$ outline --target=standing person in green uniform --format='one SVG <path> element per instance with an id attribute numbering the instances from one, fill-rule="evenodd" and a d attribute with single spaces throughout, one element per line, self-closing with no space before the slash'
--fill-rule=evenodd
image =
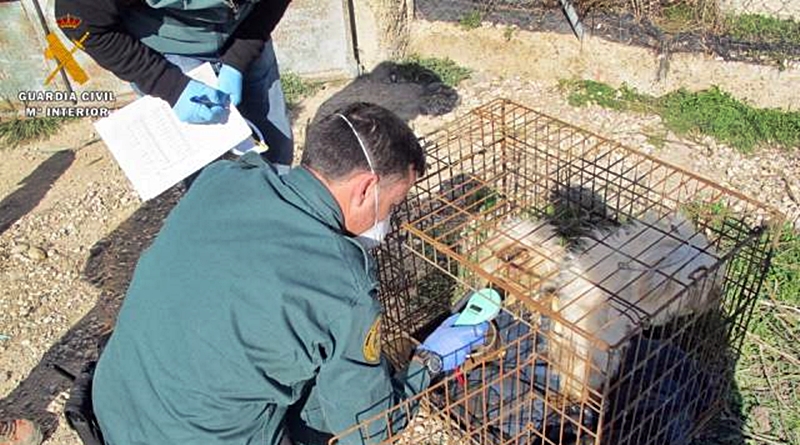
<path id="1" fill-rule="evenodd" d="M 408 368 L 394 374 L 380 352 L 381 307 L 376 298 L 376 280 L 369 248 L 382 241 L 393 206 L 403 201 L 413 183 L 425 170 L 424 154 L 411 129 L 394 114 L 376 105 L 356 102 L 323 119 L 309 129 L 301 166 L 282 176 L 252 152 L 235 161 L 219 161 L 206 168 L 166 220 L 160 234 L 139 261 L 113 333 L 97 365 L 92 392 L 95 412 L 108 445 L 242 445 L 247 444 L 276 445 L 285 439 L 285 419 L 288 408 L 311 393 L 313 398 L 303 411 L 310 428 L 326 433 L 338 433 L 425 389 L 434 373 L 451 370 L 462 363 L 473 346 L 483 342 L 488 324 L 454 327 L 451 316 L 423 342 Z M 341 441 L 346 444 L 359 444 L 383 438 L 389 429 L 398 430 L 406 425 L 400 417 L 387 425 L 374 424 L 374 431 L 351 434 Z"/>
<path id="2" fill-rule="evenodd" d="M 121 79 L 132 83 L 136 91 L 166 100 L 181 121 L 197 124 L 211 124 L 225 121 L 231 103 L 258 129 L 270 149 L 264 156 L 281 172 L 287 171 L 293 160 L 293 138 L 271 35 L 287 9 L 290 0 L 55 0 L 55 16 L 60 28 L 71 40 L 83 42 L 82 49 L 100 65 Z M 198 65 L 202 62 L 210 62 L 219 76 L 217 88 L 189 78 L 177 65 Z"/>

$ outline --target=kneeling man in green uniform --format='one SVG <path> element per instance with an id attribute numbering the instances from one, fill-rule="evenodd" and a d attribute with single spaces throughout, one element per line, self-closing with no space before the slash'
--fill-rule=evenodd
<path id="1" fill-rule="evenodd" d="M 459 367 L 473 346 L 482 343 L 488 325 L 452 326 L 452 316 L 422 343 L 408 368 L 393 375 L 379 348 L 381 309 L 376 297 L 377 284 L 370 249 L 383 239 L 393 207 L 402 201 L 425 167 L 425 156 L 414 134 L 403 121 L 389 111 L 373 104 L 355 103 L 327 116 L 309 129 L 301 166 L 281 177 L 257 155 L 248 154 L 236 161 L 220 161 L 206 168 L 166 220 L 159 235 L 139 261 L 113 333 L 96 367 L 92 395 L 95 412 L 107 445 L 276 445 L 286 440 L 287 409 L 303 399 L 302 420 L 314 430 L 327 434 L 341 432 L 426 389 L 434 373 Z M 400 418 L 347 436 L 339 443 L 352 444 L 375 442 L 406 425 Z"/>

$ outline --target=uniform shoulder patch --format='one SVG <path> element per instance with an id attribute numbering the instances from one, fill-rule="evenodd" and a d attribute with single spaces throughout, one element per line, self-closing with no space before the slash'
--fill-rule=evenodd
<path id="1" fill-rule="evenodd" d="M 380 362 L 381 346 L 381 329 L 382 319 L 379 315 L 371 326 L 365 338 L 362 350 L 365 359 L 367 363 L 376 364 Z"/>

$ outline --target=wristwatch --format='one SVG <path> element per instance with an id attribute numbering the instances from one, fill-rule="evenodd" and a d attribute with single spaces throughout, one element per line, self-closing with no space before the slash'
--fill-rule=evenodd
<path id="1" fill-rule="evenodd" d="M 430 373 L 434 375 L 439 373 L 443 370 L 443 365 L 442 358 L 437 354 L 429 350 L 423 349 L 418 349 L 415 354 L 415 358 L 421 361 L 422 364 L 427 368 Z"/>

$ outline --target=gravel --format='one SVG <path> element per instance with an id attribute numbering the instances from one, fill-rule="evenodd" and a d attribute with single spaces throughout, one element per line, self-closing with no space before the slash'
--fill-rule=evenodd
<path id="1" fill-rule="evenodd" d="M 75 329 L 98 301 L 101 290 L 82 279 L 89 248 L 135 210 L 137 200 L 103 146 L 96 144 L 76 152 L 74 161 L 63 171 L 52 172 L 54 183 L 29 184 L 32 173 L 11 190 L 0 190 L 0 199 L 11 203 L 2 210 L 14 213 L 25 212 L 8 197 L 37 186 L 49 187 L 40 201 L 24 205 L 35 205 L 0 234 L 0 384 L 0 417 L 21 416 L 32 418 L 41 424 L 48 435 L 55 433 L 47 443 L 78 444 L 77 437 L 67 428 L 61 415 L 69 381 L 52 370 L 51 364 L 57 363 L 76 372 L 93 351 L 92 332 Z M 41 147 L 53 144 L 75 146 L 92 132 L 88 122 L 68 126 L 55 140 L 10 150 L 0 150 L 4 177 L 29 170 L 29 165 L 45 166 L 54 154 Z"/>

